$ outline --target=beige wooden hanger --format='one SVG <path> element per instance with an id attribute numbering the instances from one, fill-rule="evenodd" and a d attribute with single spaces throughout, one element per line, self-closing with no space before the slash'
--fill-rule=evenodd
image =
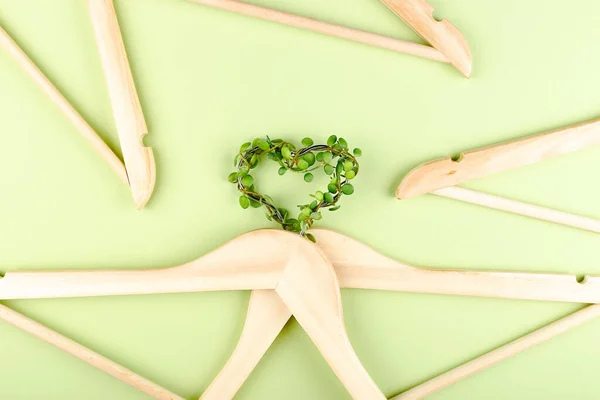
<path id="1" fill-rule="evenodd" d="M 138 209 L 142 209 L 148 201 L 153 191 L 155 183 L 155 161 L 153 156 L 152 149 L 143 145 L 143 138 L 148 132 L 128 61 L 114 6 L 112 0 L 88 0 L 91 17 L 109 94 L 122 151 L 135 204 Z"/>
<path id="2" fill-rule="evenodd" d="M 491 208 L 510 212 L 581 229 L 600 233 L 600 220 L 534 205 L 455 186 L 456 185 L 504 171 L 528 165 L 569 153 L 600 145 L 600 119 L 590 121 L 528 137 L 468 151 L 453 158 L 444 158 L 431 161 L 417 167 L 408 173 L 397 188 L 396 196 L 399 200 L 429 193 Z"/>
<path id="3" fill-rule="evenodd" d="M 127 166 L 127 169 L 121 161 L 93 129 L 4 30 L 0 26 L 0 46 L 16 61 L 19 66 L 53 102 L 76 129 L 91 145 L 94 150 L 106 161 L 117 176 L 131 187 L 136 207 L 140 209 L 146 204 L 153 190 L 155 178 L 155 169 L 151 149 L 142 146 L 141 139 L 145 133 L 145 124 L 129 68 L 111 3 L 106 1 L 89 0 L 102 58 L 115 118 L 119 132 L 119 136 Z"/>
<path id="4" fill-rule="evenodd" d="M 432 16 L 434 9 L 426 0 L 380 0 L 391 10 L 402 19 L 418 34 L 431 44 L 433 48 L 414 43 L 372 33 L 332 24 L 321 21 L 262 7 L 236 0 L 188 0 L 196 3 L 294 27 L 399 52 L 413 55 L 436 61 L 449 63 L 456 67 L 464 76 L 471 77 L 471 55 L 468 45 L 461 32 L 447 20 L 437 21 Z"/>
<path id="5" fill-rule="evenodd" d="M 240 346 L 220 376 L 206 392 L 203 398 L 226 398 L 237 390 L 291 314 L 295 316 L 355 398 L 383 398 L 354 355 L 345 332 L 339 299 L 339 287 L 521 299 L 591 303 L 600 303 L 600 276 L 586 276 L 580 284 L 574 275 L 422 269 L 397 262 L 378 253 L 363 244 L 331 231 L 316 229 L 317 246 L 289 232 L 270 230 L 259 230 L 241 236 L 199 259 L 179 266 L 152 270 L 64 271 L 9 271 L 0 281 L 0 299 L 44 298 L 186 292 L 210 290 L 257 290 L 252 294 L 247 323 Z M 586 310 L 522 339 L 520 344 L 511 344 L 491 356 L 495 360 L 503 359 L 592 318 L 597 307 L 592 305 Z M 27 319 L 0 312 L 0 317 L 87 362 L 85 349 L 57 339 Z M 124 368 L 107 359 L 93 365 L 160 399 L 164 399 L 166 389 L 150 385 L 140 376 L 114 373 Z M 489 356 L 481 361 L 477 360 L 426 387 L 427 391 L 436 390 L 491 365 Z M 264 332 L 257 339 L 258 326 Z M 246 345 L 256 340 L 252 350 Z M 223 385 L 227 377 L 229 385 Z"/>

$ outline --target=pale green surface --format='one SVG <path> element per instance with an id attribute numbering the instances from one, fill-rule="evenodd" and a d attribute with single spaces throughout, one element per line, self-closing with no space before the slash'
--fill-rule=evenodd
<path id="1" fill-rule="evenodd" d="M 395 258 L 423 266 L 600 274 L 599 235 L 430 196 L 399 202 L 393 196 L 395 185 L 410 168 L 432 158 L 593 118 L 600 108 L 599 1 L 579 0 L 568 3 L 533 1 L 432 0 L 438 16 L 450 19 L 467 37 L 474 57 L 473 76 L 469 81 L 449 66 L 242 17 L 177 0 L 118 0 L 116 5 L 150 133 L 146 141 L 155 150 L 158 173 L 156 191 L 145 211 L 136 212 L 128 191 L 53 106 L 4 53 L 0 51 L 0 181 L 0 269 L 159 267 L 191 260 L 245 231 L 271 226 L 259 210 L 240 210 L 233 186 L 226 182 L 233 155 L 242 142 L 263 134 L 298 141 L 307 134 L 320 141 L 333 133 L 364 149 L 355 195 L 344 199 L 340 213 L 327 213 L 322 225 L 350 235 Z M 241 333 L 248 292 L 4 302 L 10 306 L 188 398 L 198 398 L 223 365 Z M 361 360 L 386 395 L 395 394 L 577 309 L 580 305 L 345 290 L 343 296 L 348 332 Z M 114 149 L 119 146 L 84 0 L 0 0 L 0 21 Z M 433 400 L 496 399 L 595 399 L 599 398 L 600 321 L 594 321 L 428 398 Z M 5 324 L 0 324 L 0 399 L 144 399 L 145 395 Z M 600 148 L 484 179 L 468 186 L 600 218 Z M 240 399 L 345 399 L 349 396 L 296 322 L 290 323 L 236 398 Z M 418 37 L 376 0 L 265 0 L 260 3 L 318 18 L 412 40 Z M 260 188 L 290 206 L 318 186 L 290 177 L 278 178 L 275 166 L 260 172 Z M 303 186 L 294 196 L 281 194 L 300 181 Z"/>

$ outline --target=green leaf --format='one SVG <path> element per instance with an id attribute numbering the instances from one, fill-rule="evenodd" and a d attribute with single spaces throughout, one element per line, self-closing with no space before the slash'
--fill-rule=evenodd
<path id="1" fill-rule="evenodd" d="M 362 150 L 360 148 L 356 148 L 353 150 L 353 154 L 357 157 L 363 156 L 362 155 Z"/>
<path id="2" fill-rule="evenodd" d="M 289 214 L 287 210 L 283 208 L 278 208 L 277 210 L 281 215 L 284 221 L 287 219 L 288 214 Z"/>
<path id="3" fill-rule="evenodd" d="M 252 199 L 250 199 L 250 203 L 251 207 L 256 208 L 262 207 L 260 206 L 263 205 L 259 202 Z"/>
<path id="4" fill-rule="evenodd" d="M 243 168 L 239 170 L 236 175 L 237 178 L 241 178 L 247 175 L 249 170 L 249 168 L 247 167 L 241 167 Z"/>
<path id="5" fill-rule="evenodd" d="M 302 138 L 302 143 L 305 147 L 309 147 L 310 146 L 314 143 L 312 139 L 308 137 L 307 137 L 303 139 Z"/>
<path id="6" fill-rule="evenodd" d="M 281 153 L 284 159 L 288 160 L 291 159 L 291 151 L 288 145 L 284 145 L 281 149 Z"/>
<path id="7" fill-rule="evenodd" d="M 257 143 L 258 148 L 264 151 L 268 151 L 270 148 L 270 147 L 269 143 L 264 140 L 259 140 Z"/>
<path id="8" fill-rule="evenodd" d="M 320 162 L 322 162 L 324 157 L 325 152 L 318 152 L 316 156 L 316 160 Z"/>
<path id="9" fill-rule="evenodd" d="M 341 206 L 342 205 L 336 205 L 335 207 L 329 208 L 329 211 L 334 211 L 338 210 Z"/>
<path id="10" fill-rule="evenodd" d="M 229 182 L 233 183 L 237 182 L 237 174 L 238 173 L 234 172 L 230 174 L 229 173 L 228 180 Z"/>
<path id="11" fill-rule="evenodd" d="M 250 175 L 245 175 L 241 180 L 242 185 L 245 187 L 249 187 L 253 184 L 254 180 L 252 176 Z"/>
<path id="12" fill-rule="evenodd" d="M 345 139 L 340 137 L 338 140 L 338 142 L 343 150 L 348 148 L 348 144 L 346 140 Z"/>
<path id="13" fill-rule="evenodd" d="M 241 197 L 240 195 L 239 202 L 240 206 L 244 209 L 247 209 L 250 205 L 250 200 L 247 196 L 243 195 Z"/>
<path id="14" fill-rule="evenodd" d="M 328 193 L 324 193 L 324 201 L 327 203 L 333 203 L 334 199 L 333 195 L 331 193 L 327 192 Z"/>
<path id="15" fill-rule="evenodd" d="M 311 152 L 305 154 L 301 157 L 310 165 L 308 166 L 312 166 L 315 163 L 316 159 L 315 155 Z"/>
<path id="16" fill-rule="evenodd" d="M 245 142 L 247 143 L 242 144 L 240 148 L 240 153 L 241 153 L 248 149 L 249 147 L 250 149 L 251 143 L 249 142 Z"/>
<path id="17" fill-rule="evenodd" d="M 323 162 L 327 164 L 331 164 L 333 160 L 333 156 L 331 152 L 324 152 L 323 158 Z"/>
<path id="18" fill-rule="evenodd" d="M 313 212 L 312 214 L 311 212 L 310 218 L 314 220 L 318 220 L 322 219 L 322 214 L 319 212 Z"/>
<path id="19" fill-rule="evenodd" d="M 308 162 L 303 159 L 300 159 L 297 164 L 298 169 L 300 170 L 304 170 L 308 168 L 309 166 Z"/>
<path id="20" fill-rule="evenodd" d="M 344 168 L 343 164 L 340 160 L 336 166 L 336 171 L 338 175 L 341 174 L 341 173 Z"/>
<path id="21" fill-rule="evenodd" d="M 313 212 L 312 211 L 309 207 L 306 207 L 302 209 L 301 214 L 305 216 L 306 217 L 311 216 L 309 215 Z"/>
<path id="22" fill-rule="evenodd" d="M 343 150 L 340 144 L 338 143 L 337 143 L 332 146 L 333 151 L 334 150 L 339 151 Z"/>
<path id="23" fill-rule="evenodd" d="M 287 169 L 286 167 L 280 167 L 278 170 L 278 174 L 280 175 L 284 175 L 286 173 Z"/>
<path id="24" fill-rule="evenodd" d="M 356 175 L 354 171 L 352 170 L 345 172 L 345 176 L 348 180 L 352 180 L 355 176 Z"/>
<path id="25" fill-rule="evenodd" d="M 327 145 L 331 147 L 332 146 L 336 143 L 337 139 L 337 136 L 333 135 L 331 135 L 327 140 Z"/>
<path id="26" fill-rule="evenodd" d="M 343 165 L 344 171 L 349 171 L 353 169 L 354 167 L 354 163 L 350 160 L 346 160 Z"/>
<path id="27" fill-rule="evenodd" d="M 311 209 L 312 210 L 316 209 L 318 205 L 318 202 L 315 200 L 311 202 L 309 206 Z"/>
<path id="28" fill-rule="evenodd" d="M 258 165 L 259 160 L 257 155 L 255 154 L 253 154 L 250 160 L 250 169 L 253 169 L 257 167 Z"/>
<path id="29" fill-rule="evenodd" d="M 348 183 L 346 184 L 344 184 L 341 189 L 343 194 L 348 195 L 350 195 L 354 193 L 354 188 L 352 184 Z"/>
<path id="30" fill-rule="evenodd" d="M 309 233 L 306 233 L 305 235 L 311 242 L 316 243 L 316 238 L 314 237 L 315 236 Z"/>
<path id="31" fill-rule="evenodd" d="M 334 170 L 333 166 L 329 165 L 325 165 L 324 167 L 324 171 L 326 175 L 330 175 L 333 174 Z"/>
<path id="32" fill-rule="evenodd" d="M 323 192 L 319 191 L 318 190 L 315 194 L 315 198 L 319 201 L 322 201 L 324 197 L 324 196 Z"/>
<path id="33" fill-rule="evenodd" d="M 306 173 L 304 176 L 305 183 L 306 182 L 311 182 L 313 179 L 313 174 L 311 173 Z"/>
<path id="34" fill-rule="evenodd" d="M 238 166 L 240 158 L 241 158 L 241 154 L 237 154 L 234 158 L 233 166 L 236 167 Z"/>
<path id="35" fill-rule="evenodd" d="M 333 194 L 337 193 L 338 189 L 336 184 L 330 183 L 327 188 L 328 188 L 328 191 Z"/>

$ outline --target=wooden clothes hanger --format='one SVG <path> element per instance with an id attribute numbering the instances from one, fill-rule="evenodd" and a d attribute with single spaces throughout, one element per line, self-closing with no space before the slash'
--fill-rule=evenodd
<path id="1" fill-rule="evenodd" d="M 238 389 L 291 314 L 295 316 L 355 399 L 384 398 L 355 356 L 344 328 L 339 293 L 339 287 L 478 296 L 485 297 L 591 303 L 600 303 L 600 276 L 586 276 L 582 284 L 572 275 L 528 273 L 421 269 L 397 262 L 378 253 L 363 244 L 331 231 L 316 229 L 317 246 L 292 233 L 275 230 L 258 230 L 241 236 L 197 260 L 175 267 L 147 270 L 67 271 L 9 271 L 0 281 L 0 299 L 44 298 L 230 290 L 253 290 L 247 322 L 240 345 L 221 374 L 205 393 L 203 398 L 229 398 Z M 502 348 L 492 357 L 496 362 L 597 316 L 598 306 L 590 307 Z M 12 310 L 0 314 L 1 318 L 86 361 L 86 351 L 45 331 L 38 333 L 38 327 L 26 318 L 16 316 Z M 170 398 L 167 390 L 154 385 L 136 375 L 118 374 L 124 368 L 103 358 L 93 365 L 158 398 Z M 451 371 L 443 378 L 418 389 L 431 392 L 493 364 L 486 355 L 476 360 L 459 371 Z M 257 333 L 262 330 L 261 337 L 257 339 Z"/>
<path id="2" fill-rule="evenodd" d="M 506 211 L 538 219 L 594 232 L 600 233 L 600 220 L 534 205 L 455 186 L 456 185 L 504 171 L 528 165 L 569 153 L 600 145 L 600 119 L 594 120 L 511 141 L 464 152 L 457 157 L 437 159 L 420 165 L 408 173 L 397 188 L 396 197 L 401 200 L 428 193 L 476 204 L 490 208 Z"/>
<path id="3" fill-rule="evenodd" d="M 155 179 L 155 164 L 150 147 L 144 147 L 141 140 L 147 131 L 124 48 L 115 13 L 111 0 L 89 0 L 91 14 L 102 62 L 121 145 L 125 160 L 125 166 L 121 161 L 93 129 L 4 30 L 0 26 L 0 46 L 16 61 L 19 66 L 54 103 L 82 136 L 91 144 L 93 149 L 104 159 L 121 180 L 130 185 L 136 208 L 141 209 L 148 201 L 153 191 Z"/>
<path id="4" fill-rule="evenodd" d="M 436 61 L 450 63 L 468 78 L 471 74 L 472 62 L 468 44 L 460 31 L 447 20 L 437 21 L 432 16 L 434 9 L 426 0 L 380 0 L 392 11 L 403 20 L 418 34 L 433 46 L 433 48 L 415 43 L 350 28 L 254 5 L 239 0 L 188 0 L 196 3 L 294 27 L 390 50 L 413 55 Z"/>

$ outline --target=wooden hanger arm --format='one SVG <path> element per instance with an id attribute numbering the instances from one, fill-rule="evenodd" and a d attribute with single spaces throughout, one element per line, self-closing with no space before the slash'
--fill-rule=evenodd
<path id="1" fill-rule="evenodd" d="M 600 233 L 600 220 L 593 218 L 578 215 L 562 211 L 510 199 L 473 190 L 455 186 L 436 190 L 431 194 L 478 205 L 492 209 L 509 212 L 520 215 L 575 228 L 597 233 Z"/>
<path id="2" fill-rule="evenodd" d="M 453 384 L 499 363 L 511 357 L 546 341 L 573 328 L 581 325 L 591 320 L 600 316 L 600 304 L 594 304 L 539 329 L 462 365 L 425 382 L 390 399 L 391 400 L 416 400 L 424 398 L 429 395 Z"/>
<path id="3" fill-rule="evenodd" d="M 5 306 L 0 305 L 0 319 L 22 330 L 67 353 L 141 391 L 158 400 L 183 400 L 183 398 L 152 382 L 140 376 L 107 358 L 44 326 Z"/>
<path id="4" fill-rule="evenodd" d="M 600 118 L 591 121 L 566 127 L 532 136 L 464 152 L 454 161 L 448 157 L 428 162 L 417 167 L 408 173 L 397 188 L 396 195 L 398 199 L 405 199 L 463 183 L 493 174 L 512 169 L 536 163 L 541 161 L 587 148 L 600 145 Z"/>
<path id="5" fill-rule="evenodd" d="M 353 350 L 345 329 L 338 282 L 332 267 L 318 252 L 302 253 L 298 252 L 298 256 L 290 259 L 275 290 L 281 299 L 323 355 L 327 362 L 355 400 L 367 400 L 386 399 L 364 368 Z"/>
<path id="6" fill-rule="evenodd" d="M 213 251 L 195 260 L 182 265 L 167 268 L 138 270 L 54 271 L 9 271 L 0 281 L 0 299 L 15 299 L 102 296 L 232 290 L 274 289 L 279 279 L 283 268 L 294 250 L 299 246 L 306 252 L 314 251 L 314 244 L 296 234 L 279 230 L 265 229 L 243 234 Z"/>
<path id="7" fill-rule="evenodd" d="M 58 108 L 84 139 L 88 141 L 92 147 L 104 160 L 122 181 L 128 184 L 128 179 L 125 167 L 121 161 L 92 128 L 48 79 L 33 62 L 2 28 L 0 26 L 0 48 L 4 49 L 17 63 L 19 66 L 50 99 Z"/>
<path id="8" fill-rule="evenodd" d="M 534 300 L 587 303 L 600 303 L 600 276 L 586 276 L 580 284 L 575 275 L 532 273 L 476 271 L 433 269 L 418 268 L 404 264 L 384 256 L 364 244 L 336 232 L 323 229 L 314 229 L 313 232 L 317 239 L 317 245 L 334 266 L 341 287 L 425 293 Z"/>
<path id="9" fill-rule="evenodd" d="M 406 41 L 346 27 L 279 11 L 236 0 L 188 0 L 188 1 L 228 11 L 290 26 L 360 43 L 441 62 L 448 63 L 448 59 L 439 51 L 434 48 L 416 43 Z"/>
<path id="10" fill-rule="evenodd" d="M 89 0 L 89 7 L 101 60 L 105 76 L 111 103 L 127 171 L 128 178 L 136 207 L 140 210 L 146 204 L 152 194 L 155 183 L 155 162 L 151 148 L 143 146 L 143 138 L 148 132 L 130 68 L 112 0 Z"/>
<path id="11" fill-rule="evenodd" d="M 274 290 L 254 290 L 251 295 L 245 323 L 240 340 L 226 364 L 212 383 L 202 395 L 200 400 L 215 400 L 232 399 L 242 386 L 258 363 L 291 317 L 291 313 L 281 300 Z"/>
<path id="12" fill-rule="evenodd" d="M 386 6 L 402 19 L 416 32 L 438 50 L 447 57 L 451 64 L 457 68 L 467 78 L 471 76 L 472 63 L 470 50 L 467 42 L 461 32 L 452 24 L 448 20 L 436 21 L 433 17 L 434 8 L 425 0 L 381 0 Z"/>

